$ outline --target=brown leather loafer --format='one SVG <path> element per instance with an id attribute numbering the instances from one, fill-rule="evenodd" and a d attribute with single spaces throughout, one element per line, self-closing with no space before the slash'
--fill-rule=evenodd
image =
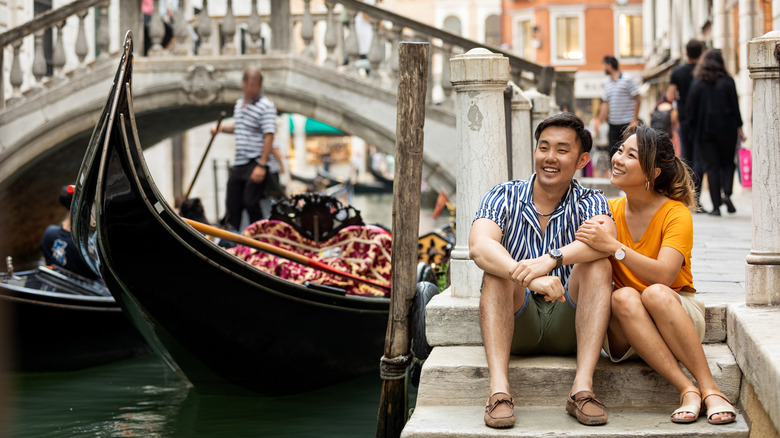
<path id="1" fill-rule="evenodd" d="M 492 428 L 510 428 L 514 426 L 515 420 L 513 398 L 508 394 L 502 392 L 498 392 L 489 397 L 485 410 L 484 419 L 486 425 Z"/>
<path id="2" fill-rule="evenodd" d="M 566 406 L 566 411 L 577 419 L 582 425 L 601 425 L 606 423 L 608 417 L 605 406 L 595 398 L 595 394 L 590 391 L 581 391 L 573 396 L 567 397 Z"/>

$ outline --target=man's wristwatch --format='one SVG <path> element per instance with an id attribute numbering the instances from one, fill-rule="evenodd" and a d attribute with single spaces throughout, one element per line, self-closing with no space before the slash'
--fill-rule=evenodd
<path id="1" fill-rule="evenodd" d="M 625 259 L 626 255 L 625 248 L 622 246 L 616 250 L 614 254 L 614 258 L 618 261 L 621 261 Z"/>
<path id="2" fill-rule="evenodd" d="M 557 249 L 551 249 L 548 254 L 556 261 L 555 269 L 557 269 L 561 267 L 563 262 L 563 254 L 561 250 L 556 248 Z"/>

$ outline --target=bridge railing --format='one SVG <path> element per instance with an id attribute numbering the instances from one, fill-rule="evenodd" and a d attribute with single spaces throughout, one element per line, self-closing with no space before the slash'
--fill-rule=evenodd
<path id="1" fill-rule="evenodd" d="M 166 26 L 159 11 L 165 2 L 154 0 L 155 11 L 145 29 L 139 0 L 78 0 L 38 16 L 23 25 L 0 34 L 0 72 L 6 47 L 10 45 L 13 52 L 8 82 L 12 89 L 8 97 L 4 92 L 5 77 L 0 82 L 0 109 L 33 96 L 45 88 L 62 82 L 70 73 L 63 70 L 71 50 L 80 61 L 73 71 L 86 70 L 89 50 L 85 19 L 93 6 L 97 16 L 95 26 L 90 28 L 98 59 L 109 57 L 109 47 L 119 47 L 125 29 L 110 29 L 109 9 L 119 11 L 120 27 L 133 29 L 137 43 L 136 56 L 143 56 L 143 34 L 152 42 L 147 57 L 163 57 L 236 56 L 267 53 L 288 53 L 389 88 L 394 87 L 398 68 L 397 46 L 403 41 L 427 41 L 432 45 L 430 68 L 437 65 L 437 73 L 429 71 L 429 91 L 439 90 L 438 100 L 452 102 L 454 97 L 449 79 L 449 58 L 473 48 L 484 47 L 509 59 L 511 80 L 523 89 L 534 87 L 543 94 L 551 95 L 554 85 L 556 96 L 571 96 L 573 87 L 572 78 L 553 69 L 521 58 L 505 50 L 473 41 L 358 0 L 303 0 L 303 13 L 291 14 L 290 0 L 271 0 L 268 13 L 259 13 L 257 0 L 252 0 L 247 12 L 245 2 L 237 3 L 245 9 L 235 14 L 232 0 L 216 2 L 204 0 L 199 14 L 186 15 L 184 0 L 179 0 L 179 6 L 170 21 L 173 38 L 168 47 L 163 47 Z M 370 50 L 361 56 L 356 26 L 357 14 L 364 14 L 374 31 Z M 43 41 L 44 32 L 50 28 L 56 35 L 50 57 L 53 73 L 48 71 Z M 35 47 L 31 65 L 26 71 L 19 53 L 26 39 L 25 47 Z M 66 31 L 75 35 L 75 45 L 64 42 L 74 40 L 65 36 Z M 74 21 L 71 17 L 77 17 L 78 26 L 65 25 Z"/>

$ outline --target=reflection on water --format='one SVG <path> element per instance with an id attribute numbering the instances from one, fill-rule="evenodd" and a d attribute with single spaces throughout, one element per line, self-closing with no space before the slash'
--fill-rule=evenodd
<path id="1" fill-rule="evenodd" d="M 34 374 L 18 374 L 11 377 L 17 391 L 11 410 L 13 414 L 11 424 L 6 431 L 13 437 L 220 437 L 365 437 L 374 435 L 381 384 L 377 373 L 340 384 L 310 392 L 277 397 L 204 395 L 191 388 L 153 355 L 77 372 Z"/>

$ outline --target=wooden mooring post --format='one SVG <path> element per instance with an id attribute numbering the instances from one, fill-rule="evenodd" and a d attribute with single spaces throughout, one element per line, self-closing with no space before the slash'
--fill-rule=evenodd
<path id="1" fill-rule="evenodd" d="M 377 423 L 376 438 L 399 438 L 407 417 L 405 379 L 406 368 L 413 361 L 410 352 L 410 310 L 416 287 L 416 272 L 421 190 L 423 143 L 429 50 L 429 43 L 399 43 L 399 71 L 397 101 L 396 145 L 392 221 L 392 266 L 391 270 L 392 286 L 391 304 L 385 341 L 384 354 L 381 359 L 380 372 L 383 381 Z"/>

